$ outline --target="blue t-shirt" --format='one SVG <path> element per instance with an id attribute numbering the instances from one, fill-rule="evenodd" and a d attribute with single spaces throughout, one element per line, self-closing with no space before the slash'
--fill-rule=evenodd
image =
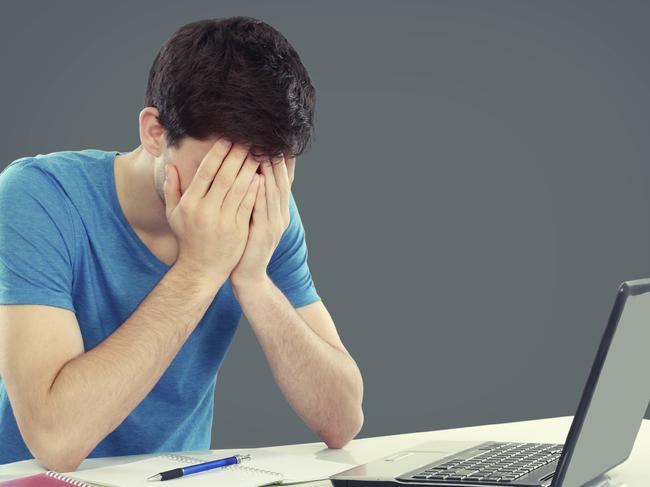
<path id="1" fill-rule="evenodd" d="M 76 314 L 86 352 L 98 345 L 126 320 L 171 267 L 153 254 L 130 226 L 120 207 L 115 187 L 114 160 L 119 151 L 88 150 L 62 151 L 14 160 L 0 174 L 0 304 L 43 304 L 72 310 Z M 220 289 L 203 317 L 153 389 L 119 426 L 97 445 L 88 457 L 124 455 L 210 449 L 214 393 L 218 371 L 243 314 L 228 279 Z M 271 258 L 266 272 L 295 308 L 320 300 L 310 275 L 304 229 L 292 193 L 289 201 L 291 220 Z M 0 464 L 32 458 L 19 432 L 3 383 L 0 377 Z"/>

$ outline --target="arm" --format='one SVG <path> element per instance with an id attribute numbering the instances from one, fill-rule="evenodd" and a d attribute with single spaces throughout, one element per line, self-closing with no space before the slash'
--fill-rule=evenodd
<path id="1" fill-rule="evenodd" d="M 216 284 L 196 279 L 184 268 L 175 264 L 127 320 L 112 334 L 96 347 L 84 353 L 79 327 L 73 312 L 60 308 L 36 305 L 0 305 L 0 369 L 23 439 L 34 456 L 45 467 L 62 472 L 74 470 L 99 442 L 118 426 L 152 389 L 202 317 L 226 278 Z"/>
<path id="2" fill-rule="evenodd" d="M 307 425 L 331 448 L 340 448 L 359 432 L 363 423 L 362 399 L 363 383 L 358 367 L 341 342 L 331 317 L 322 302 L 314 302 L 317 296 L 307 263 L 308 254 L 305 234 L 298 209 L 290 189 L 294 179 L 295 157 L 282 158 L 280 164 L 262 163 L 262 180 L 257 196 L 249 238 L 244 254 L 230 276 L 234 292 L 264 351 L 277 383 L 290 404 Z M 292 304 L 307 299 L 312 303 L 296 310 Z"/>
<path id="3" fill-rule="evenodd" d="M 342 344 L 330 315 L 321 301 L 296 309 L 268 277 L 257 283 L 242 287 L 233 286 L 233 290 L 263 349 L 277 383 L 292 407 L 305 423 L 331 448 L 341 448 L 360 432 L 363 422 L 362 400 L 363 394 L 363 384 L 361 375 L 356 363 Z"/>
<path id="4" fill-rule="evenodd" d="M 0 371 L 23 439 L 34 456 L 46 467 L 61 471 L 74 470 L 102 439 L 119 425 L 152 389 L 202 317 L 245 248 L 256 189 L 255 172 L 258 166 L 244 146 L 230 144 L 221 138 L 209 149 L 186 190 L 181 195 L 179 171 L 170 163 L 164 184 L 166 217 L 178 244 L 178 259 L 149 295 L 120 327 L 96 347 L 84 353 L 82 337 L 72 307 L 74 228 L 65 207 L 67 201 L 38 166 L 14 166 L 0 176 L 0 297 L 6 306 L 0 306 Z M 155 114 L 149 109 L 140 122 L 146 125 L 141 131 L 146 147 L 158 152 L 163 134 L 154 122 Z"/>

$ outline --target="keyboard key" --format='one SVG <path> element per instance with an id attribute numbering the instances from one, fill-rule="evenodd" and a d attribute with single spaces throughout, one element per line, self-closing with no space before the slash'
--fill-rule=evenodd
<path id="1" fill-rule="evenodd" d="M 498 481 L 501 479 L 501 475 L 497 475 L 493 474 L 491 475 L 485 476 L 483 480 L 489 480 Z"/>
<path id="2" fill-rule="evenodd" d="M 460 469 L 455 472 L 456 475 L 466 476 L 471 474 L 477 471 L 476 469 Z"/>

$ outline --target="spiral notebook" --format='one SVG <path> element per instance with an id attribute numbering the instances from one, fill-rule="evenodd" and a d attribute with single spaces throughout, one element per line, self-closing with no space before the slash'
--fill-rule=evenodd
<path id="1" fill-rule="evenodd" d="M 255 487 L 276 484 L 287 484 L 326 479 L 335 474 L 348 469 L 354 465 L 315 458 L 311 455 L 290 455 L 266 451 L 257 451 L 253 450 L 237 450 L 232 453 L 250 453 L 251 459 L 238 464 L 210 470 L 163 482 L 160 487 L 198 487 L 202 486 Z M 99 484 L 109 487 L 152 487 L 159 483 L 145 480 L 149 477 L 163 471 L 225 457 L 231 454 L 218 453 L 206 458 L 167 454 L 133 462 L 118 465 L 65 473 L 64 475 L 74 480 Z"/>
<path id="2" fill-rule="evenodd" d="M 94 487 L 94 485 L 75 480 L 62 474 L 51 471 L 48 471 L 43 473 L 32 475 L 18 479 L 0 482 L 0 486 L 7 487 L 62 487 L 66 486 L 89 487 Z"/>

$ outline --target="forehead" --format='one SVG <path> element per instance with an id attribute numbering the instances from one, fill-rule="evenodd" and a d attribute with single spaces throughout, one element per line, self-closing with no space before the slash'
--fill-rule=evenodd
<path id="1" fill-rule="evenodd" d="M 184 137 L 180 142 L 176 150 L 189 157 L 198 157 L 202 158 L 210 149 L 219 138 L 218 136 L 213 136 L 204 140 L 200 140 L 190 137 Z"/>

